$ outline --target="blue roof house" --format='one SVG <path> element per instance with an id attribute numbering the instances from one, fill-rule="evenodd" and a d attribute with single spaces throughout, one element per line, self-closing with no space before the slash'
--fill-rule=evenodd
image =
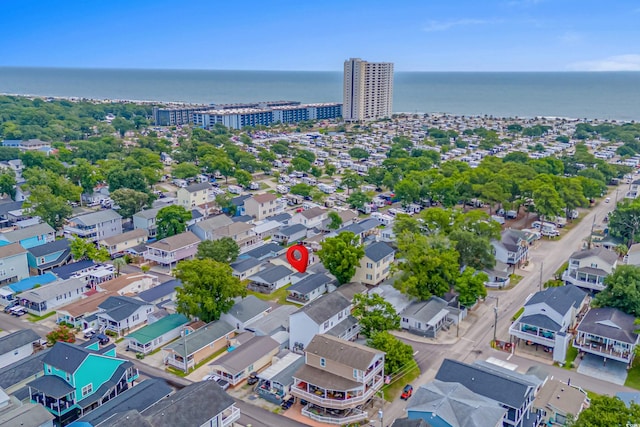
<path id="1" fill-rule="evenodd" d="M 43 359 L 43 375 L 28 383 L 31 402 L 41 404 L 56 417 L 56 422 L 61 425 L 65 425 L 122 393 L 128 389 L 134 380 L 138 378 L 138 372 L 131 362 L 116 357 L 112 346 L 108 346 L 101 349 L 97 341 L 89 343 L 86 347 L 60 342 L 55 344 Z"/>

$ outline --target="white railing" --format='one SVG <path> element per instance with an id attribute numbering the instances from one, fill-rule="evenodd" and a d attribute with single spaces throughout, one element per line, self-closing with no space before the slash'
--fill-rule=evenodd
<path id="1" fill-rule="evenodd" d="M 230 409 L 230 413 L 229 414 L 228 410 L 223 412 L 222 416 L 222 420 L 221 427 L 227 427 L 232 426 L 235 421 L 239 420 L 239 419 L 241 415 L 240 409 L 232 405 Z"/>
<path id="2" fill-rule="evenodd" d="M 521 331 L 521 323 L 514 323 L 509 329 L 510 334 L 522 339 L 534 342 L 540 344 L 553 347 L 555 344 L 555 339 L 550 339 L 532 332 Z"/>
<path id="3" fill-rule="evenodd" d="M 368 418 L 368 413 L 355 409 L 351 411 L 355 413 L 349 416 L 341 417 L 324 416 L 316 414 L 310 411 L 307 406 L 301 410 L 301 414 L 316 421 L 331 424 L 340 425 L 344 425 L 350 423 L 357 422 Z"/>
<path id="4" fill-rule="evenodd" d="M 381 378 L 376 383 L 361 395 L 345 399 L 341 399 L 325 398 L 314 393 L 307 392 L 296 387 L 295 386 L 291 388 L 290 393 L 294 396 L 323 407 L 338 409 L 347 409 L 366 402 L 383 386 L 383 378 Z"/>

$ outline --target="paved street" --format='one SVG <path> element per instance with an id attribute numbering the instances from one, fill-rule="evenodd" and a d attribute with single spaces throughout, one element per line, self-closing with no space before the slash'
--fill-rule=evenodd
<path id="1" fill-rule="evenodd" d="M 494 307 L 498 302 L 498 316 L 497 339 L 508 340 L 508 330 L 513 315 L 523 304 L 527 296 L 538 291 L 540 287 L 540 270 L 542 266 L 542 282 L 549 280 L 573 252 L 582 248 L 584 239 L 589 236 L 595 217 L 596 223 L 601 222 L 605 215 L 616 207 L 616 188 L 609 192 L 611 203 L 601 202 L 590 210 L 581 221 L 558 240 L 548 240 L 544 238 L 529 252 L 530 265 L 524 269 L 517 269 L 515 273 L 524 277 L 513 289 L 502 291 L 491 291 L 485 302 L 463 322 L 471 325 L 461 329 L 460 337 L 455 343 L 441 344 L 434 344 L 418 337 L 402 339 L 413 346 L 416 353 L 415 357 L 421 369 L 422 375 L 415 383 L 414 387 L 427 383 L 433 379 L 444 358 L 456 359 L 467 363 L 492 357 L 517 365 L 520 372 L 525 372 L 530 366 L 543 365 L 550 375 L 564 381 L 571 377 L 571 384 L 599 393 L 612 395 L 620 391 L 630 391 L 630 389 L 583 375 L 551 365 L 551 361 L 546 361 L 542 358 L 531 359 L 519 354 L 511 355 L 503 351 L 491 349 L 490 343 L 493 338 Z M 399 399 L 385 406 L 385 424 L 391 425 L 394 419 L 405 415 L 407 403 Z M 624 194 L 627 185 L 619 186 L 619 194 Z"/>

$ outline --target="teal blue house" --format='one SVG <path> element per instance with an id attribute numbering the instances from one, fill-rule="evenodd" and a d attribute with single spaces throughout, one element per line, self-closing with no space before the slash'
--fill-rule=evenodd
<path id="1" fill-rule="evenodd" d="M 55 241 L 55 231 L 51 226 L 46 223 L 42 223 L 40 224 L 34 225 L 9 232 L 0 234 L 0 244 L 20 243 L 23 248 L 27 249 Z"/>
<path id="2" fill-rule="evenodd" d="M 96 338 L 81 346 L 62 342 L 56 343 L 43 359 L 43 375 L 28 383 L 31 402 L 41 404 L 56 417 L 57 424 L 64 425 L 80 417 L 130 388 L 138 377 L 138 372 L 131 362 L 116 357 L 115 346 L 111 345 L 101 348 Z"/>
<path id="3" fill-rule="evenodd" d="M 70 244 L 68 239 L 64 238 L 40 245 L 28 248 L 27 257 L 29 268 L 32 274 L 42 274 L 47 271 L 65 264 L 70 260 L 71 256 Z"/>

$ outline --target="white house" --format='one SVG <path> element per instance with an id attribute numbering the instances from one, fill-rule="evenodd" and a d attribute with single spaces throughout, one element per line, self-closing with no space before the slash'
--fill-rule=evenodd
<path id="1" fill-rule="evenodd" d="M 122 218 L 120 214 L 110 209 L 81 215 L 70 218 L 63 227 L 65 235 L 79 237 L 94 242 L 113 236 L 122 234 Z"/>
<path id="2" fill-rule="evenodd" d="M 495 258 L 496 260 L 514 267 L 518 265 L 518 267 L 528 259 L 529 245 L 528 234 L 522 231 L 511 229 L 507 229 L 502 233 L 500 241 L 491 241 L 495 251 Z"/>
<path id="3" fill-rule="evenodd" d="M 110 296 L 98 306 L 102 310 L 96 314 L 99 327 L 121 334 L 147 322 L 148 315 L 153 312 L 153 305 L 140 300 L 124 296 Z"/>
<path id="4" fill-rule="evenodd" d="M 206 204 L 208 201 L 208 195 L 212 185 L 206 182 L 204 183 L 197 183 L 178 189 L 177 194 L 177 204 L 188 210 L 196 206 L 200 206 Z"/>
<path id="5" fill-rule="evenodd" d="M 0 368 L 2 368 L 27 357 L 32 354 L 34 351 L 33 343 L 40 340 L 40 335 L 29 329 L 23 329 L 9 334 L 2 337 L 0 337 Z"/>
<path id="6" fill-rule="evenodd" d="M 617 265 L 618 257 L 615 252 L 599 247 L 575 252 L 570 256 L 567 270 L 563 272 L 562 279 L 565 283 L 591 290 L 600 291 L 605 288 L 604 282 L 604 278 L 612 272 Z"/>
<path id="7" fill-rule="evenodd" d="M 247 278 L 251 282 L 250 286 L 266 293 L 270 293 L 290 283 L 291 283 L 294 272 L 284 265 L 273 265 L 267 264 L 267 267 L 263 270 Z"/>
<path id="8" fill-rule="evenodd" d="M 226 322 L 240 330 L 244 329 L 245 325 L 263 317 L 271 311 L 271 306 L 265 302 L 252 295 L 250 295 L 242 299 L 239 299 L 228 312 L 221 315 L 220 320 Z"/>
<path id="9" fill-rule="evenodd" d="M 304 210 L 293 215 L 290 221 L 290 224 L 301 224 L 308 228 L 317 228 L 321 227 L 322 223 L 328 218 L 328 210 L 318 207 L 314 207 L 310 209 Z"/>
<path id="10" fill-rule="evenodd" d="M 408 305 L 403 311 L 399 313 L 401 320 L 400 324 L 402 328 L 416 335 L 436 338 L 438 333 L 442 328 L 458 323 L 463 320 L 466 315 L 466 310 L 449 306 L 446 301 L 433 295 L 428 301 L 416 301 Z"/>
<path id="11" fill-rule="evenodd" d="M 356 337 L 361 328 L 355 319 L 351 314 L 352 302 L 338 292 L 332 292 L 316 299 L 290 315 L 289 325 L 290 331 L 290 345 L 292 350 L 301 353 L 316 334 L 329 334 L 345 340 L 350 340 Z"/>
<path id="12" fill-rule="evenodd" d="M 22 293 L 17 296 L 23 306 L 29 311 L 37 315 L 42 315 L 58 307 L 71 303 L 84 297 L 84 294 L 87 290 L 87 285 L 83 280 L 76 278 L 71 278 L 66 280 L 53 282 L 40 287 L 29 290 Z"/>

